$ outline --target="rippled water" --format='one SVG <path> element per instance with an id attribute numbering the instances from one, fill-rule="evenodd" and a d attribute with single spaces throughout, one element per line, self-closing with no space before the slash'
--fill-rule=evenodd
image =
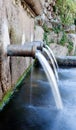
<path id="1" fill-rule="evenodd" d="M 15 94 L 12 100 L 11 101 L 0 114 L 0 130 L 76 130 L 76 68 L 63 69 L 59 69 L 59 76 L 60 80 L 59 83 L 59 87 L 63 103 L 64 107 L 64 109 L 60 111 L 57 110 L 54 101 L 53 96 L 51 92 L 51 89 L 48 82 L 47 81 L 46 77 L 42 68 L 35 68 L 33 73 L 32 82 L 33 80 L 32 87 L 32 101 L 30 106 L 30 76 L 25 79 L 20 89 Z"/>

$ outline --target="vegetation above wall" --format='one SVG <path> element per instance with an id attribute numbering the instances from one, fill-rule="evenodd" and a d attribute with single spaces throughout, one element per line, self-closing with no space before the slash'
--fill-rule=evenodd
<path id="1" fill-rule="evenodd" d="M 74 19 L 76 16 L 76 1 L 74 0 L 64 0 L 66 1 L 61 0 L 57 0 L 55 6 L 54 7 L 54 11 L 56 15 L 56 18 L 59 17 L 62 25 L 64 26 L 73 24 L 74 23 Z"/>
<path id="2" fill-rule="evenodd" d="M 44 30 L 44 34 L 43 41 L 45 41 L 45 43 L 49 45 L 49 44 L 53 43 L 57 43 L 59 45 L 64 46 L 68 48 L 68 52 L 70 55 L 70 53 L 73 49 L 73 47 L 75 43 L 73 43 L 70 39 L 69 41 L 68 34 L 73 33 L 75 33 L 75 26 L 73 25 L 76 25 L 76 0 L 64 0 L 66 1 L 60 0 L 56 0 L 52 1 L 50 0 L 46 0 L 45 3 L 44 7 L 45 7 L 44 11 L 45 17 L 45 19 L 42 26 Z M 48 24 L 49 23 L 51 24 Z"/>

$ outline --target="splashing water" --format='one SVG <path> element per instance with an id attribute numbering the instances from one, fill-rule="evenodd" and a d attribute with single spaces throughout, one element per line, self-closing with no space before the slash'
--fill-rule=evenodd
<path id="1" fill-rule="evenodd" d="M 76 68 L 59 68 L 59 77 L 60 75 L 59 81 L 59 85 L 60 91 L 64 105 L 64 109 L 60 111 L 61 110 L 57 110 L 54 103 L 53 102 L 53 97 L 51 93 L 50 92 L 50 88 L 47 80 L 43 70 L 41 66 L 39 68 L 37 67 L 34 68 L 33 76 L 35 77 L 34 83 L 35 82 L 37 86 L 33 86 L 33 91 L 32 98 L 33 105 L 30 105 L 29 102 L 29 97 L 30 91 L 29 93 L 30 85 L 30 81 L 29 83 L 30 77 L 30 75 L 28 76 L 24 79 L 24 83 L 21 86 L 20 90 L 15 93 L 14 97 L 11 101 L 11 103 L 7 104 L 7 107 L 1 112 L 0 113 L 0 130 L 14 130 L 12 129 L 19 130 L 76 130 Z M 40 81 L 39 79 L 40 77 Z M 70 80 L 70 84 L 69 82 Z"/>
<path id="2" fill-rule="evenodd" d="M 50 46 L 45 45 L 45 46 L 48 50 L 51 56 L 55 63 L 55 64 L 58 71 L 58 67 L 59 68 L 55 57 L 52 51 L 49 47 Z"/>
<path id="3" fill-rule="evenodd" d="M 51 67 L 50 66 L 46 59 L 42 54 L 40 51 L 37 51 L 35 55 L 37 59 L 38 59 L 42 66 L 48 79 L 49 83 L 51 87 L 54 98 L 57 108 L 58 109 L 62 109 L 63 107 L 61 98 L 58 87 L 54 74 Z"/>
<path id="4" fill-rule="evenodd" d="M 59 79 L 58 75 L 54 61 L 48 50 L 45 48 L 43 48 L 43 50 L 48 56 L 52 64 L 53 68 L 57 81 L 59 81 Z"/>

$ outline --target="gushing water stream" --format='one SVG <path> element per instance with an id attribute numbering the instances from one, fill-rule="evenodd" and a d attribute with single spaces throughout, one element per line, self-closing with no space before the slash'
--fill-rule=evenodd
<path id="1" fill-rule="evenodd" d="M 43 68 L 40 66 L 36 67 L 34 67 L 33 73 L 32 90 L 33 88 L 32 95 L 32 104 L 29 108 L 30 102 L 29 103 L 30 87 L 30 75 L 27 76 L 24 80 L 20 88 L 15 92 L 13 97 L 9 103 L 10 104 L 7 104 L 4 110 L 0 112 L 0 130 L 41 130 L 76 130 L 76 68 L 59 68 L 59 88 L 64 106 L 64 109 L 60 110 L 57 110 L 55 106 L 54 99 L 52 95 L 52 91 L 51 90 L 45 74 Z"/>
<path id="2" fill-rule="evenodd" d="M 59 79 L 58 75 L 54 61 L 48 50 L 45 48 L 43 48 L 43 50 L 48 56 L 50 60 L 53 67 L 53 68 L 57 81 L 59 81 Z"/>
<path id="3" fill-rule="evenodd" d="M 35 55 L 37 59 L 38 59 L 42 66 L 48 79 L 49 83 L 51 87 L 54 98 L 57 108 L 58 109 L 62 109 L 63 107 L 61 98 L 58 87 L 54 74 L 52 69 L 46 59 L 41 53 L 40 51 L 37 51 Z"/>
<path id="4" fill-rule="evenodd" d="M 50 46 L 45 45 L 45 47 L 46 47 L 50 54 L 50 55 L 54 61 L 55 64 L 58 71 L 58 65 L 54 55 L 52 51 L 49 47 Z"/>

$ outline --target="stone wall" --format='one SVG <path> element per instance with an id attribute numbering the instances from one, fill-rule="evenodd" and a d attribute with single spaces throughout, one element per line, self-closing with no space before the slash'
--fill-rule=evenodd
<path id="1" fill-rule="evenodd" d="M 24 44 L 24 42 L 28 42 L 33 41 L 34 33 L 34 20 L 24 9 L 22 5 L 21 4 L 20 0 L 0 0 L 0 53 L 1 51 L 0 56 L 0 100 L 1 100 L 4 94 L 15 84 L 17 80 L 27 68 L 30 64 L 31 62 L 30 58 L 26 58 L 22 57 L 23 58 L 17 57 L 12 57 L 14 58 L 8 57 L 7 57 L 6 53 L 6 49 L 8 44 Z"/>
<path id="2" fill-rule="evenodd" d="M 68 25 L 65 29 L 66 35 L 66 36 L 63 35 L 63 31 L 59 30 L 61 31 L 57 34 L 57 31 L 60 31 L 57 29 L 59 25 L 62 30 L 62 27 L 60 25 L 61 25 L 60 18 L 57 18 L 56 20 L 56 16 L 54 10 L 53 12 L 53 8 L 55 5 L 56 0 L 40 0 L 42 4 L 43 8 L 43 14 L 40 16 L 36 17 L 35 23 L 37 24 L 35 25 L 38 25 L 35 32 L 36 32 L 36 33 L 38 37 L 37 39 L 39 38 L 41 40 L 44 40 L 46 44 L 49 44 L 50 46 L 50 47 L 54 53 L 54 54 L 58 56 L 58 55 L 60 56 L 65 55 L 63 56 L 68 55 L 76 55 L 76 50 L 75 37 L 69 38 L 68 39 L 68 34 L 71 33 L 75 33 L 75 26 L 73 26 L 73 25 L 69 27 Z M 41 28 L 41 26 L 44 30 L 44 33 L 43 30 Z M 70 39 L 72 40 L 69 40 Z"/>

